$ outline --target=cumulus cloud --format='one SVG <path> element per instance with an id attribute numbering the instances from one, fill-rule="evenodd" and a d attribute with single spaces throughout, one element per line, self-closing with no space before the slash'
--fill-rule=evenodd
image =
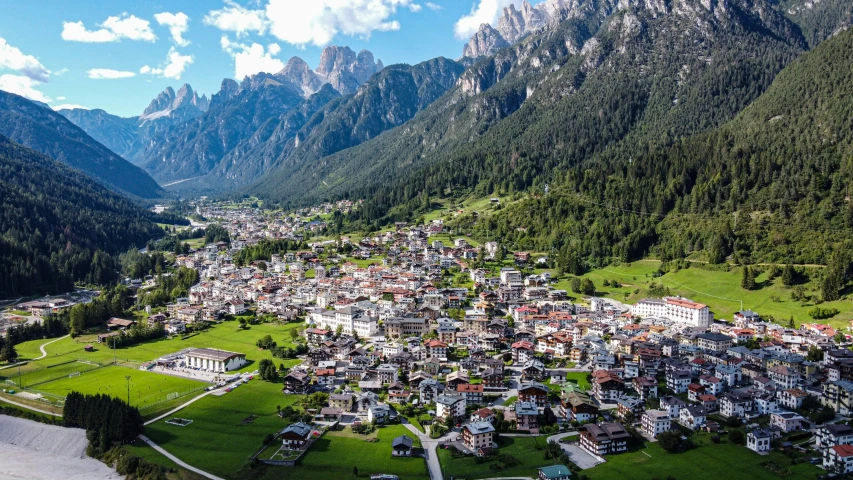
<path id="1" fill-rule="evenodd" d="M 0 89 L 20 95 L 32 100 L 43 102 L 48 102 L 52 100 L 42 92 L 36 89 L 37 86 L 48 81 L 51 73 L 47 68 L 42 65 L 38 59 L 31 55 L 25 54 L 19 49 L 7 43 L 4 38 L 0 38 L 0 70 L 11 70 L 16 73 L 7 73 L 0 76 Z"/>
<path id="2" fill-rule="evenodd" d="M 444 7 L 440 5 L 431 2 L 427 2 L 426 1 L 425 6 L 431 10 L 436 11 L 442 10 Z"/>
<path id="3" fill-rule="evenodd" d="M 454 26 L 454 32 L 457 38 L 461 40 L 466 40 L 478 31 L 480 25 L 484 23 L 488 23 L 494 26 L 496 24 L 503 9 L 513 3 L 515 0 L 479 0 L 478 4 L 474 6 L 469 14 L 459 19 Z"/>
<path id="4" fill-rule="evenodd" d="M 166 61 L 157 67 L 153 67 L 146 65 L 140 69 L 140 74 L 148 74 L 171 79 L 179 80 L 184 71 L 189 65 L 193 63 L 194 59 L 193 55 L 182 55 L 173 47 L 171 47 L 167 56 Z"/>
<path id="5" fill-rule="evenodd" d="M 22 75 L 4 74 L 0 76 L 0 89 L 9 92 L 22 96 L 31 100 L 47 103 L 51 101 L 51 98 L 35 88 L 42 83 L 27 76 Z"/>
<path id="6" fill-rule="evenodd" d="M 154 18 L 159 24 L 168 27 L 173 41 L 176 45 L 184 47 L 191 43 L 182 36 L 187 32 L 189 17 L 185 14 L 181 12 L 175 13 L 163 12 L 155 15 Z"/>
<path id="7" fill-rule="evenodd" d="M 244 7 L 230 0 L 225 0 L 225 7 L 221 9 L 211 11 L 205 16 L 204 21 L 205 24 L 214 26 L 223 31 L 233 32 L 239 37 L 252 32 L 263 34 L 267 27 L 264 10 L 252 10 Z"/>
<path id="8" fill-rule="evenodd" d="M 123 71 L 111 69 L 97 68 L 88 70 L 87 74 L 90 79 L 117 79 L 130 78 L 136 75 L 133 71 Z"/>
<path id="9" fill-rule="evenodd" d="M 284 63 L 279 59 L 275 57 L 281 52 L 281 48 L 278 44 L 272 43 L 265 49 L 262 45 L 255 43 L 248 45 L 230 41 L 226 36 L 221 37 L 221 45 L 224 51 L 234 58 L 235 66 L 235 77 L 240 80 L 248 76 L 254 75 L 261 72 L 276 73 L 284 68 Z"/>
<path id="10" fill-rule="evenodd" d="M 368 37 L 375 31 L 392 31 L 400 29 L 400 23 L 392 18 L 400 8 L 407 8 L 415 13 L 423 8 L 413 0 L 309 0 L 297 2 L 290 0 L 268 0 L 263 10 L 248 9 L 230 0 L 226 0 L 224 8 L 212 11 L 205 17 L 204 22 L 227 32 L 234 32 L 238 37 L 254 32 L 259 34 L 270 33 L 280 40 L 300 47 L 310 44 L 321 46 L 327 45 L 339 34 L 351 36 Z"/>
<path id="11" fill-rule="evenodd" d="M 110 16 L 101 24 L 98 30 L 88 30 L 82 21 L 72 22 L 63 22 L 62 39 L 68 41 L 95 43 L 115 42 L 124 39 L 153 42 L 158 38 L 151 29 L 149 21 L 124 13 L 119 16 Z"/>
<path id="12" fill-rule="evenodd" d="M 42 65 L 34 56 L 24 54 L 17 48 L 8 44 L 4 38 L 0 38 L 0 68 L 14 70 L 35 81 L 40 82 L 47 82 L 51 72 Z"/>

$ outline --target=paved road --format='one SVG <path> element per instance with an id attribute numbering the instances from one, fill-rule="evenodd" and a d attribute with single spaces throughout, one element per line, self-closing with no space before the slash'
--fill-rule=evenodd
<path id="1" fill-rule="evenodd" d="M 55 417 L 62 417 L 62 415 L 39 409 L 23 404 L 12 401 L 5 398 L 0 398 L 0 402 L 4 402 L 13 405 L 32 411 Z"/>
<path id="2" fill-rule="evenodd" d="M 188 470 L 212 480 L 225 480 L 214 475 L 194 467 L 184 462 L 168 452 L 145 436 L 139 434 L 139 438 L 153 448 L 180 466 Z"/>
<path id="3" fill-rule="evenodd" d="M 425 453 L 429 472 L 431 480 L 443 480 L 443 476 L 441 470 L 441 466 L 437 454 L 437 448 L 443 438 L 450 438 L 446 436 L 439 439 L 432 439 L 427 435 L 421 432 L 416 427 L 409 423 L 407 419 L 401 417 L 401 423 L 420 440 Z"/>
<path id="4" fill-rule="evenodd" d="M 32 360 L 39 360 L 45 358 L 47 355 L 45 348 L 48 345 L 68 337 L 70 335 L 66 335 L 62 337 L 60 337 L 45 343 L 40 346 L 40 350 L 42 354 L 41 356 L 34 359 Z"/>

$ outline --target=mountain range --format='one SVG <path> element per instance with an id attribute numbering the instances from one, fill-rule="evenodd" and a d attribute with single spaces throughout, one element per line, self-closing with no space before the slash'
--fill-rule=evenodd
<path id="1" fill-rule="evenodd" d="M 0 134 L 18 143 L 85 173 L 118 191 L 143 199 L 161 198 L 166 194 L 159 185 L 141 169 L 133 165 L 91 137 L 86 132 L 52 109 L 44 107 L 15 94 L 0 91 Z"/>
<path id="2" fill-rule="evenodd" d="M 566 248 L 569 242 L 555 238 L 569 227 L 596 234 L 594 240 L 574 240 L 575 253 L 589 262 L 643 256 L 652 248 L 692 250 L 712 244 L 707 232 L 695 234 L 690 243 L 664 228 L 668 223 L 618 215 L 593 220 L 580 216 L 582 199 L 596 198 L 673 221 L 682 207 L 671 192 L 690 197 L 694 192 L 680 187 L 706 188 L 727 199 L 718 186 L 673 179 L 670 165 L 637 171 L 637 163 L 696 136 L 722 129 L 763 96 L 780 73 L 807 52 L 844 36 L 853 18 L 852 3 L 840 0 L 547 0 L 534 6 L 527 1 L 504 8 L 495 26 L 483 24 L 464 47 L 460 60 L 437 58 L 414 65 L 384 65 L 369 52 L 356 53 L 346 47 L 327 47 L 316 70 L 295 56 L 281 72 L 252 75 L 239 82 L 226 78 L 209 102 L 186 86 L 173 95 L 167 89 L 140 118 L 120 119 L 99 111 L 62 113 L 174 191 L 256 195 L 273 204 L 296 206 L 343 197 L 367 199 L 365 206 L 347 219 L 351 228 L 371 228 L 396 220 L 411 220 L 430 208 L 429 196 L 534 194 L 516 208 L 528 208 L 544 192 L 566 204 L 546 219 L 534 210 L 498 212 L 486 225 L 473 220 L 463 226 L 474 231 L 499 231 L 523 248 Z M 738 205 L 715 200 L 711 216 Z M 625 189 L 643 184 L 643 191 Z M 721 159 L 720 169 L 732 166 Z"/>

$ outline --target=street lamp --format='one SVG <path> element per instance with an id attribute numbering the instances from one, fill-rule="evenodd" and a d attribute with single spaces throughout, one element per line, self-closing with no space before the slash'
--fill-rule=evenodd
<path id="1" fill-rule="evenodd" d="M 129 384 L 131 377 L 132 376 L 126 376 L 127 384 L 127 403 L 129 407 L 130 405 L 130 389 Z"/>

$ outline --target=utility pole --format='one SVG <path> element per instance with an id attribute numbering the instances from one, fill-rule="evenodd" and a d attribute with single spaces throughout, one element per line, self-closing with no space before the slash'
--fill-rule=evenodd
<path id="1" fill-rule="evenodd" d="M 113 337 L 113 341 L 114 359 L 114 365 L 117 365 L 117 357 L 116 344 L 117 336 L 115 337 Z"/>
<path id="2" fill-rule="evenodd" d="M 127 384 L 127 401 L 128 407 L 130 404 L 130 391 L 129 382 L 131 378 L 130 376 L 126 376 Z"/>

